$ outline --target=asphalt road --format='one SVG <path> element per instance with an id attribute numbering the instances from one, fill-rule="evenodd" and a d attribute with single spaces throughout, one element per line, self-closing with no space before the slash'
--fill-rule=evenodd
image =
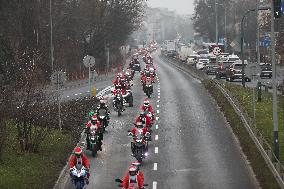
<path id="1" fill-rule="evenodd" d="M 224 189 L 250 189 L 257 188 L 256 182 L 247 167 L 244 159 L 241 154 L 240 149 L 232 135 L 223 117 L 209 95 L 200 82 L 189 75 L 160 60 L 156 53 L 154 60 L 158 66 L 158 80 L 154 87 L 154 94 L 151 101 L 155 108 L 157 120 L 154 125 L 153 140 L 150 144 L 149 149 L 150 156 L 143 163 L 142 169 L 145 173 L 145 183 L 149 184 L 149 188 L 158 189 L 207 189 L 211 188 Z M 103 151 L 98 153 L 97 158 L 92 158 L 90 152 L 86 152 L 91 162 L 91 172 L 90 185 L 86 188 L 98 188 L 103 189 L 118 188 L 113 179 L 123 176 L 129 165 L 134 160 L 130 155 L 130 141 L 127 135 L 127 130 L 131 128 L 132 124 L 139 113 L 139 106 L 142 104 L 145 97 L 139 82 L 139 77 L 135 77 L 135 86 L 133 87 L 134 97 L 134 107 L 126 109 L 122 116 L 118 117 L 116 113 L 112 111 L 111 118 L 111 122 L 104 139 Z M 64 188 L 67 189 L 73 188 L 68 178 Z"/>

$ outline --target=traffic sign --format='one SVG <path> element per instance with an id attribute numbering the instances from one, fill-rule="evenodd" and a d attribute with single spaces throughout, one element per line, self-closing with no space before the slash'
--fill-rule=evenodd
<path id="1" fill-rule="evenodd" d="M 245 68 L 245 73 L 247 77 L 252 78 L 254 76 L 259 76 L 261 72 L 261 69 L 259 65 L 255 63 L 252 63 L 248 64 Z"/>
<path id="2" fill-rule="evenodd" d="M 67 79 L 66 74 L 65 72 L 60 71 L 57 71 L 53 72 L 50 78 L 52 84 L 55 85 L 64 85 Z"/>
<path id="3" fill-rule="evenodd" d="M 215 46 L 213 49 L 213 54 L 217 56 L 221 54 L 222 52 L 221 48 L 219 46 Z"/>
<path id="4" fill-rule="evenodd" d="M 92 56 L 87 55 L 87 56 L 84 57 L 83 62 L 84 64 L 87 68 L 92 67 L 95 65 L 95 58 Z"/>
<path id="5" fill-rule="evenodd" d="M 271 42 L 271 39 L 267 36 L 261 41 L 260 42 L 260 46 L 266 47 L 270 46 Z"/>

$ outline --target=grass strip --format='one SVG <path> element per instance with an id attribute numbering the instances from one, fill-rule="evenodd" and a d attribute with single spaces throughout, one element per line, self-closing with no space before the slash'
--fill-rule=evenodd
<path id="1" fill-rule="evenodd" d="M 242 150 L 247 157 L 247 158 L 250 163 L 251 167 L 252 167 L 258 181 L 259 181 L 261 188 L 266 189 L 276 189 L 280 188 L 278 184 L 270 170 L 266 164 L 265 161 L 258 150 L 253 141 L 250 137 L 245 127 L 242 122 L 241 118 L 238 115 L 234 110 L 229 102 L 223 94 L 218 88 L 212 80 L 206 80 L 203 80 L 203 84 L 213 97 L 216 101 L 224 114 L 232 129 L 234 133 L 237 137 L 240 143 Z M 271 112 L 267 112 L 268 114 Z"/>
<path id="2" fill-rule="evenodd" d="M 7 137 L 6 145 L 4 149 L 3 160 L 0 166 L 0 189 L 48 189 L 53 188 L 55 182 L 62 168 L 65 164 L 67 159 L 67 154 L 70 154 L 74 147 L 74 143 L 73 139 L 72 134 L 66 132 L 64 133 L 57 130 L 51 130 L 49 134 L 42 144 L 39 153 L 24 153 L 20 152 L 18 147 L 17 132 L 15 125 L 11 124 L 8 124 L 8 131 L 9 135 Z"/>

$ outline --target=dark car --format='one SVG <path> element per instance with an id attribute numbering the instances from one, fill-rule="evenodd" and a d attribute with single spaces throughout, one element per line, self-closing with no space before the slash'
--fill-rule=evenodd
<path id="1" fill-rule="evenodd" d="M 265 65 L 261 65 L 261 70 L 260 77 L 263 78 L 272 78 L 272 65 L 270 64 L 263 64 Z"/>
<path id="2" fill-rule="evenodd" d="M 211 64 L 207 65 L 204 69 L 205 73 L 208 75 L 215 75 L 217 71 L 218 67 L 218 65 L 214 64 Z"/>
<path id="3" fill-rule="evenodd" d="M 216 79 L 226 79 L 226 73 L 230 66 L 230 65 L 234 63 L 235 62 L 223 62 L 223 63 L 219 65 L 218 69 L 216 71 Z"/>
<path id="4" fill-rule="evenodd" d="M 240 63 L 234 63 L 231 65 L 230 66 L 228 70 L 226 70 L 226 80 L 231 82 L 237 79 L 240 80 L 242 79 L 242 64 Z M 249 78 L 245 75 L 244 74 L 245 80 L 245 81 L 249 82 L 252 80 Z M 247 65 L 246 63 L 245 66 Z"/>

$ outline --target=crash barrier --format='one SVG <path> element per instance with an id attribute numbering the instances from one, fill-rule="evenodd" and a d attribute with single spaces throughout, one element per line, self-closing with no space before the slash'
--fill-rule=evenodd
<path id="1" fill-rule="evenodd" d="M 245 127 L 251 138 L 254 142 L 257 148 L 261 154 L 265 161 L 278 183 L 281 189 L 284 189 L 284 167 L 281 163 L 276 157 L 270 144 L 264 137 L 262 134 L 255 126 L 253 119 L 249 117 L 247 113 L 243 109 L 241 105 L 235 96 L 231 92 L 224 88 L 222 83 L 215 79 L 210 78 L 203 72 L 194 68 L 193 66 L 182 63 L 161 55 L 160 57 L 164 60 L 185 71 L 192 75 L 194 77 L 201 80 L 206 79 L 211 79 L 220 90 L 227 99 L 234 109 L 235 111 L 240 117 Z"/>

